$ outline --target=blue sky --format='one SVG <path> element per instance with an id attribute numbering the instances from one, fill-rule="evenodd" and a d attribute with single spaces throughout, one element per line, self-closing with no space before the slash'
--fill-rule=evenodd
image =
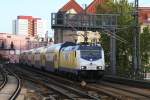
<path id="1" fill-rule="evenodd" d="M 36 17 L 40 17 L 40 18 L 48 20 L 50 25 L 50 16 L 52 12 L 56 12 L 65 4 L 70 0 L 0 0 L 0 33 L 3 32 L 13 33 L 12 32 L 12 21 L 14 18 L 15 20 L 18 15 L 30 15 Z M 88 4 L 92 2 L 94 0 L 76 0 L 82 7 L 84 4 Z M 150 6 L 150 1 L 148 0 L 139 0 L 141 6 Z M 129 1 L 133 1 L 135 0 L 131 0 Z M 51 29 L 50 32 L 52 32 Z M 50 27 L 49 28 L 50 30 Z"/>

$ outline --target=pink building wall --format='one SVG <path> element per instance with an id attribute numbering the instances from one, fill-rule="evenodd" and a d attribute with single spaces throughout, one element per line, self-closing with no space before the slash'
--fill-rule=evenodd
<path id="1" fill-rule="evenodd" d="M 46 46 L 47 45 L 47 41 L 40 42 L 35 39 L 32 37 L 28 38 L 30 37 L 15 35 L 3 33 L 0 33 L 0 54 L 1 54 L 6 57 L 10 59 L 13 63 L 13 61 L 18 61 L 18 56 L 20 53 L 21 52 L 25 50 L 27 50 L 40 47 L 42 46 Z M 11 44 L 12 41 L 14 45 L 14 50 L 8 50 L 11 48 L 10 44 Z M 1 48 L 2 44 L 2 40 L 4 43 L 4 48 Z M 48 45 L 52 44 L 50 43 L 52 42 L 48 43 Z"/>
<path id="2" fill-rule="evenodd" d="M 4 57 L 9 58 L 10 62 L 18 62 L 19 60 L 19 56 L 15 54 L 18 54 L 23 50 L 27 49 L 27 41 L 26 37 L 13 35 L 12 34 L 0 33 L 0 46 L 1 50 L 0 48 L 0 55 L 1 53 Z M 14 45 L 14 49 L 16 50 L 7 50 L 10 49 L 10 45 L 12 41 Z M 4 48 L 1 48 L 2 46 L 2 40 L 4 43 Z"/>
<path id="3" fill-rule="evenodd" d="M 13 42 L 14 46 L 14 49 L 19 50 L 26 50 L 27 48 L 27 42 L 29 41 L 27 37 L 23 36 L 11 35 L 13 34 L 0 33 L 0 46 L 3 40 L 4 42 L 5 48 L 7 49 L 11 48 L 10 47 L 11 42 Z"/>

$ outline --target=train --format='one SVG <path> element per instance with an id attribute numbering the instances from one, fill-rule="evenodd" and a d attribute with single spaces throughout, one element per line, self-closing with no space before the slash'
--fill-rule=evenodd
<path id="1" fill-rule="evenodd" d="M 92 45 L 86 44 L 77 44 L 70 42 L 64 42 L 66 43 L 53 44 L 49 46 L 42 47 L 24 51 L 20 54 L 19 61 L 19 63 L 29 65 L 27 66 L 32 66 L 41 70 L 44 70 L 49 72 L 60 73 L 64 74 L 68 76 L 79 78 L 100 78 L 104 75 L 105 69 L 104 51 L 101 45 L 99 44 Z"/>

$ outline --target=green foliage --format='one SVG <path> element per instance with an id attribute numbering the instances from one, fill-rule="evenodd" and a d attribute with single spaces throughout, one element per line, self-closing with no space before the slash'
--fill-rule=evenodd
<path id="1" fill-rule="evenodd" d="M 132 17 L 131 13 L 133 10 L 133 5 L 129 3 L 128 4 L 128 0 L 109 0 L 109 1 L 101 5 L 98 5 L 97 8 L 97 13 L 116 13 L 121 15 L 118 18 L 118 25 L 120 29 L 121 30 L 117 30 L 117 35 L 128 41 L 128 43 L 124 43 L 120 41 L 117 41 L 117 49 L 116 53 L 117 66 L 117 70 L 119 70 L 119 73 L 123 73 L 126 69 L 127 70 L 131 69 L 131 63 L 132 49 L 131 45 L 133 41 L 132 36 L 133 36 L 132 34 L 133 28 L 130 26 L 133 26 L 133 21 L 134 23 L 133 16 Z M 106 63 L 109 64 L 109 57 L 110 47 L 109 49 L 110 42 L 110 38 L 105 34 L 101 34 L 102 38 L 102 46 L 103 46 L 106 53 Z M 126 28 L 127 27 L 129 28 Z"/>
<path id="2" fill-rule="evenodd" d="M 107 13 L 115 13 L 120 14 L 119 18 L 118 19 L 118 25 L 120 29 L 119 30 L 118 29 L 116 34 L 124 39 L 128 41 L 128 43 L 125 43 L 118 41 L 117 42 L 116 50 L 117 49 L 116 53 L 117 67 L 118 74 L 120 74 L 132 71 L 133 70 L 132 66 L 132 62 L 133 40 L 133 31 L 134 27 L 132 26 L 135 26 L 135 22 L 132 15 L 133 9 L 134 11 L 133 4 L 128 3 L 128 0 L 107 0 L 109 1 L 103 4 L 97 6 L 97 13 L 102 13 L 100 14 Z M 141 46 L 141 54 L 142 66 L 147 69 L 150 69 L 150 30 L 147 26 L 145 29 L 144 27 L 143 33 L 140 34 L 140 36 L 141 42 L 140 40 Z M 110 60 L 109 61 L 110 51 L 110 39 L 107 35 L 102 33 L 101 36 L 102 36 L 101 40 L 102 42 L 102 46 L 104 47 L 106 59 L 106 64 L 109 64 Z"/>
<path id="3" fill-rule="evenodd" d="M 150 67 L 150 29 L 147 27 L 146 26 L 143 30 L 143 34 L 142 32 L 140 36 L 141 42 L 140 40 L 141 46 L 141 55 L 142 65 L 145 67 Z"/>

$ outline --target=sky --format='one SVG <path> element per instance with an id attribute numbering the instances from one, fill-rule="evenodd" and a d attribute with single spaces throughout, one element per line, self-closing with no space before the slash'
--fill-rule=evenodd
<path id="1" fill-rule="evenodd" d="M 12 20 L 16 19 L 18 15 L 27 15 L 44 19 L 44 20 L 48 20 L 49 26 L 49 31 L 52 32 L 50 25 L 50 17 L 52 12 L 56 12 L 68 2 L 70 0 L 0 0 L 0 33 L 4 32 L 7 33 L 12 33 Z M 89 4 L 94 0 L 76 0 L 83 8 L 85 4 Z M 150 8 L 150 0 L 139 0 L 140 4 L 140 6 L 149 6 Z M 132 2 L 135 0 L 130 0 L 128 1 Z"/>

